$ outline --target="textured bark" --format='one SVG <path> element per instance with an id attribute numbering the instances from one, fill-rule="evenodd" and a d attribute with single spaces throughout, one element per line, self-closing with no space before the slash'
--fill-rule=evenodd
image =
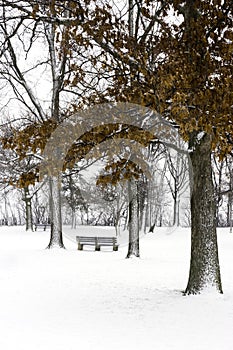
<path id="1" fill-rule="evenodd" d="M 228 167 L 230 180 L 229 187 L 230 191 L 228 194 L 227 215 L 227 223 L 230 228 L 230 233 L 232 233 L 233 219 L 233 159 L 230 159 L 228 162 Z"/>
<path id="2" fill-rule="evenodd" d="M 211 159 L 211 139 L 209 135 L 206 135 L 200 140 L 191 154 L 191 158 L 193 170 L 193 187 L 191 199 L 191 216 L 192 220 L 191 225 L 191 258 L 188 284 L 185 293 L 188 294 L 196 294 L 200 293 L 207 288 L 213 288 L 222 294 L 222 290 L 218 252 L 216 226 L 216 208 L 212 176 Z"/>
<path id="3" fill-rule="evenodd" d="M 61 204 L 61 196 L 60 189 L 61 191 L 60 181 L 60 177 L 58 176 L 51 176 L 49 179 L 50 201 L 50 209 L 51 227 L 51 231 L 50 240 L 49 244 L 47 248 L 65 248 L 63 243 L 62 232 L 62 225 Z"/>
<path id="4" fill-rule="evenodd" d="M 128 253 L 126 257 L 126 258 L 130 258 L 134 256 L 137 257 L 141 256 L 140 255 L 139 250 L 139 214 L 138 201 L 137 184 L 135 179 L 131 178 L 128 183 L 129 205 L 129 220 L 128 224 L 129 228 L 129 236 Z"/>

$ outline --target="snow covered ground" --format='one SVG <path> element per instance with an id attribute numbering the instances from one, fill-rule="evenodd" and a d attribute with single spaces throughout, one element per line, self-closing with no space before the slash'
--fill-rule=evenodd
<path id="1" fill-rule="evenodd" d="M 78 227 L 75 233 L 66 228 L 64 241 L 67 250 L 44 250 L 49 241 L 49 233 L 41 231 L 27 234 L 22 227 L 0 227 L 0 349 L 7 350 L 69 350 L 86 349 L 151 350 L 231 350 L 233 342 L 233 237 L 228 228 L 219 230 L 219 251 L 224 295 L 209 293 L 197 296 L 183 296 L 181 291 L 185 289 L 188 277 L 190 246 L 190 234 L 188 229 L 177 229 L 171 232 L 164 228 L 156 230 L 154 234 L 148 234 L 141 239 L 141 259 L 125 259 L 127 248 L 124 243 L 117 252 L 111 252 L 106 249 L 102 252 L 78 251 L 74 239 L 75 235 L 99 230 L 96 228 Z"/>

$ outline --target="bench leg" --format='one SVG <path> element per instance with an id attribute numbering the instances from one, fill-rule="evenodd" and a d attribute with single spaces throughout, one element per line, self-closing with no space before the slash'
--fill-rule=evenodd
<path id="1" fill-rule="evenodd" d="M 95 251 L 100 251 L 100 247 L 98 243 L 98 239 L 99 238 L 95 237 Z"/>
<path id="2" fill-rule="evenodd" d="M 118 251 L 118 246 L 113 246 L 113 251 Z"/>
<path id="3" fill-rule="evenodd" d="M 83 250 L 83 245 L 79 243 L 78 244 L 78 250 Z"/>

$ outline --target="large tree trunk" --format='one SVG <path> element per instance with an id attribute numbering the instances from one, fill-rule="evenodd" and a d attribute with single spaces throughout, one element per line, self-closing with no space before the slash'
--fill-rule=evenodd
<path id="1" fill-rule="evenodd" d="M 231 159 L 229 159 L 228 164 L 229 175 L 230 179 L 229 186 L 230 191 L 228 194 L 227 215 L 227 223 L 230 228 L 230 233 L 232 233 L 233 219 L 233 160 Z"/>
<path id="2" fill-rule="evenodd" d="M 129 228 L 129 236 L 128 253 L 126 257 L 127 258 L 135 257 L 139 257 L 140 256 L 139 249 L 139 218 L 138 197 L 138 191 L 137 184 L 136 180 L 132 177 L 128 182 L 129 207 L 129 220 L 128 224 Z"/>
<path id="3" fill-rule="evenodd" d="M 51 228 L 50 242 L 47 248 L 65 248 L 63 243 L 62 232 L 62 225 L 61 204 L 61 194 L 60 177 L 58 176 L 51 176 L 49 179 L 50 210 Z"/>
<path id="4" fill-rule="evenodd" d="M 216 208 L 212 176 L 211 153 L 211 139 L 209 135 L 206 135 L 200 140 L 191 154 L 193 177 L 193 186 L 191 198 L 191 258 L 188 284 L 185 293 L 188 294 L 196 294 L 200 293 L 205 289 L 214 289 L 221 293 L 222 291 L 218 252 L 216 226 Z"/>

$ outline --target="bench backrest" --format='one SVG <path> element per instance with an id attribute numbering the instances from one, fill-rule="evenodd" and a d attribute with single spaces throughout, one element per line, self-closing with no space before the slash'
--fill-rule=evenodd
<path id="1" fill-rule="evenodd" d="M 76 236 L 76 238 L 77 242 L 82 243 L 94 243 L 98 242 L 99 244 L 103 243 L 116 244 L 117 242 L 117 241 L 116 237 L 96 237 L 80 236 Z"/>
<path id="2" fill-rule="evenodd" d="M 76 236 L 77 243 L 78 242 L 96 242 L 96 237 L 92 237 L 80 236 Z"/>
<path id="3" fill-rule="evenodd" d="M 117 242 L 116 237 L 97 237 L 98 244 L 99 243 L 111 243 L 115 244 Z"/>

